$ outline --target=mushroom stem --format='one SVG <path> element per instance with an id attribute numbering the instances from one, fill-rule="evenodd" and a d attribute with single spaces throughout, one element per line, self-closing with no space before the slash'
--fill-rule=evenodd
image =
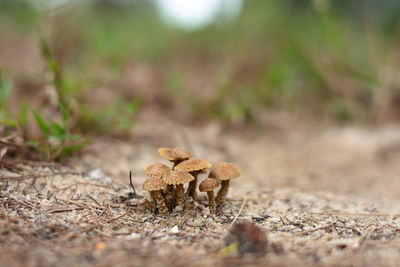
<path id="1" fill-rule="evenodd" d="M 175 190 L 173 185 L 167 185 L 167 186 L 164 192 L 165 201 L 167 206 L 169 210 L 172 210 L 175 206 Z"/>
<path id="2" fill-rule="evenodd" d="M 154 199 L 155 199 L 159 213 L 162 214 L 168 214 L 168 210 L 164 199 L 160 191 L 152 191 L 151 194 Z"/>
<path id="3" fill-rule="evenodd" d="M 167 185 L 167 189 L 166 190 L 167 194 L 172 194 L 173 197 L 174 195 L 176 199 L 176 190 L 173 185 Z M 176 168 L 174 167 L 183 161 L 184 160 L 177 160 L 173 161 L 173 164 L 172 171 Z M 176 203 L 173 203 L 173 207 L 174 207 Z"/>
<path id="4" fill-rule="evenodd" d="M 224 199 L 228 192 L 229 184 L 229 180 L 223 180 L 221 184 L 221 187 L 217 195 L 216 200 L 217 205 L 221 205 L 223 203 Z"/>
<path id="5" fill-rule="evenodd" d="M 183 184 L 177 184 L 176 187 L 176 205 L 179 206 L 183 207 L 184 201 L 184 188 Z"/>
<path id="6" fill-rule="evenodd" d="M 215 211 L 215 206 L 214 191 L 207 191 L 207 193 L 209 200 L 209 209 L 211 213 L 214 213 Z"/>
<path id="7" fill-rule="evenodd" d="M 194 180 L 192 180 L 189 184 L 187 191 L 187 195 L 189 195 L 195 201 L 197 201 L 197 195 L 196 191 L 197 183 L 198 179 L 197 178 L 198 173 L 194 172 L 195 173 L 190 173 L 194 176 Z"/>
<path id="8" fill-rule="evenodd" d="M 164 193 L 164 197 L 166 205 L 168 209 L 169 210 L 171 211 L 175 206 L 175 192 L 173 191 L 167 191 Z"/>
<path id="9" fill-rule="evenodd" d="M 187 196 L 185 196 L 184 199 L 184 204 L 183 213 L 185 214 L 189 213 L 192 208 L 193 208 L 194 204 L 194 200 Z"/>
<path id="10" fill-rule="evenodd" d="M 174 191 L 174 189 L 173 185 L 167 185 L 167 187 L 165 191 L 167 193 L 175 192 Z"/>

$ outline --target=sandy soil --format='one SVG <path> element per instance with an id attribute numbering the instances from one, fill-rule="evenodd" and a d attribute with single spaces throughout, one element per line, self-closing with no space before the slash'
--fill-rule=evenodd
<path id="1" fill-rule="evenodd" d="M 312 266 L 395 266 L 399 263 L 400 199 L 400 126 L 388 126 L 370 129 L 352 127 L 320 129 L 312 128 L 292 130 L 246 132 L 228 134 L 215 124 L 199 128 L 186 128 L 162 121 L 142 122 L 135 127 L 131 142 L 106 139 L 97 139 L 79 155 L 62 165 L 20 162 L 18 173 L 0 169 L 0 266 L 24 265 L 28 266 L 121 265 L 181 266 L 185 265 L 261 265 L 284 266 L 293 264 Z M 200 194 L 200 203 L 194 203 L 189 213 L 174 212 L 167 216 L 156 215 L 139 207 L 139 199 L 122 200 L 130 190 L 128 180 L 129 169 L 134 171 L 133 182 L 140 196 L 149 197 L 141 186 L 145 178 L 143 167 L 155 162 L 168 163 L 157 154 L 158 146 L 180 146 L 189 150 L 197 157 L 202 157 L 215 164 L 221 161 L 229 161 L 238 165 L 244 175 L 232 182 L 227 201 L 217 215 L 210 214 L 207 205 L 206 195 Z M 262 255 L 238 255 L 238 249 L 224 242 L 233 222 L 249 221 L 258 225 L 268 238 L 266 250 Z"/>

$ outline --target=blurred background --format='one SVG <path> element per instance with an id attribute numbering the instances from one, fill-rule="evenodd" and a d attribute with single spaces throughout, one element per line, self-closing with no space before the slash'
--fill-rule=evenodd
<path id="1" fill-rule="evenodd" d="M 15 131 L 37 149 L 42 144 L 76 143 L 79 136 L 102 135 L 129 136 L 130 131 L 135 131 L 135 122 L 141 118 L 161 116 L 182 124 L 193 125 L 216 121 L 227 127 L 241 128 L 256 127 L 267 128 L 281 119 L 293 117 L 305 122 L 378 124 L 398 121 L 400 117 L 400 1 L 396 0 L 335 0 L 273 0 L 267 1 L 245 0 L 78 0 L 0 0 L 0 45 L 1 133 L 6 136 Z"/>

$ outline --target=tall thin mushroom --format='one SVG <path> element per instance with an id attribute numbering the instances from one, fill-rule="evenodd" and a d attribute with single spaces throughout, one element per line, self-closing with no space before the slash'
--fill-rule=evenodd
<path id="1" fill-rule="evenodd" d="M 221 205 L 223 202 L 228 192 L 228 191 L 230 180 L 236 178 L 240 176 L 240 171 L 238 167 L 231 163 L 223 162 L 217 164 L 211 171 L 208 178 L 212 178 L 221 180 L 221 187 L 217 195 L 216 200 L 217 205 Z"/>
<path id="2" fill-rule="evenodd" d="M 194 176 L 195 179 L 189 183 L 189 188 L 188 186 L 187 194 L 191 197 L 196 201 L 197 199 L 196 186 L 197 188 L 197 175 L 201 173 L 206 173 L 207 169 L 211 168 L 212 164 L 207 161 L 202 159 L 196 158 L 191 158 L 187 160 L 182 162 L 176 166 L 175 166 L 174 170 L 182 170 L 187 172 Z"/>
<path id="3" fill-rule="evenodd" d="M 168 209 L 165 202 L 164 198 L 162 195 L 161 191 L 165 189 L 166 188 L 166 184 L 165 183 L 162 179 L 155 177 L 154 177 L 145 181 L 143 185 L 143 189 L 150 192 L 151 197 L 155 200 L 157 206 L 160 214 L 168 214 Z"/>

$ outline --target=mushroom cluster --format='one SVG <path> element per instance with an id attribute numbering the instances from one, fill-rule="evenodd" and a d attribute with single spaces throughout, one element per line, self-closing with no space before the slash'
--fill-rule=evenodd
<path id="1" fill-rule="evenodd" d="M 212 166 L 211 163 L 206 160 L 198 158 L 193 158 L 190 153 L 180 148 L 163 148 L 158 149 L 158 154 L 174 164 L 171 168 L 162 163 L 155 163 L 145 168 L 144 172 L 149 178 L 143 183 L 143 189 L 149 192 L 151 197 L 156 205 L 150 205 L 148 200 L 146 207 L 155 207 L 159 214 L 167 214 L 174 210 L 179 211 L 183 210 L 189 203 L 185 203 L 185 199 L 190 198 L 197 202 L 197 194 L 196 190 L 198 181 L 198 174 L 206 174 Z M 233 163 L 221 162 L 216 165 L 210 172 L 207 178 L 202 181 L 199 185 L 199 191 L 207 193 L 209 201 L 208 205 L 210 212 L 215 213 L 217 207 L 222 205 L 228 192 L 229 185 L 229 181 L 240 176 L 240 170 Z M 221 183 L 221 187 L 215 198 L 214 192 Z M 183 185 L 188 184 L 186 192 Z"/>

